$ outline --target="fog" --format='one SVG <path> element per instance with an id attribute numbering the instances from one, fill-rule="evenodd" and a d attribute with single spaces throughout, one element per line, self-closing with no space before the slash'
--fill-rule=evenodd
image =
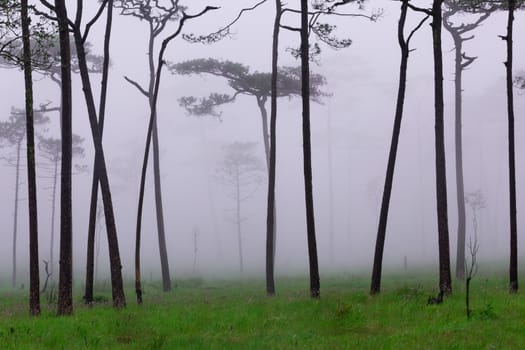
<path id="1" fill-rule="evenodd" d="M 312 155 L 316 229 L 321 274 L 332 271 L 370 273 L 397 94 L 400 55 L 397 41 L 398 1 L 368 0 L 363 11 L 351 6 L 347 11 L 369 14 L 383 8 L 383 15 L 375 22 L 356 17 L 341 17 L 325 19 L 338 25 L 337 35 L 353 40 L 351 47 L 335 51 L 324 46 L 311 71 L 325 75 L 329 94 L 321 104 L 312 103 Z M 227 196 L 228 189 L 216 180 L 217 169 L 224 156 L 223 146 L 235 142 L 257 142 L 257 156 L 264 161 L 261 118 L 253 97 L 240 95 L 234 103 L 220 106 L 221 118 L 189 116 L 177 101 L 182 96 L 206 97 L 211 92 L 232 92 L 224 80 L 204 75 L 181 76 L 163 72 L 158 108 L 162 190 L 170 270 L 173 278 L 188 276 L 239 276 L 236 224 L 231 220 L 236 203 Z M 464 45 L 467 55 L 479 57 L 464 73 L 463 113 L 465 193 L 481 190 L 487 206 L 479 212 L 479 261 L 483 264 L 496 261 L 507 262 L 509 251 L 507 125 L 505 79 L 505 42 L 498 37 L 506 31 L 506 12 L 493 13 Z M 437 229 L 435 188 L 433 67 L 431 27 L 426 23 L 413 39 L 409 63 L 406 99 L 388 223 L 384 265 L 387 270 L 402 267 L 406 256 L 409 267 L 434 266 L 437 272 Z M 149 111 L 147 100 L 123 79 L 125 75 L 147 86 L 147 24 L 115 12 L 104 144 L 114 205 L 124 277 L 132 279 L 136 220 L 140 175 Z M 277 130 L 277 181 L 276 185 L 277 231 L 276 275 L 308 272 L 302 153 L 301 104 L 299 98 L 279 99 Z M 212 45 L 191 44 L 178 37 L 167 49 L 166 59 L 173 63 L 195 58 L 213 58 L 240 62 L 259 72 L 271 71 L 271 40 L 274 6 L 272 1 L 244 15 L 234 27 L 232 36 Z M 94 152 L 79 75 L 73 74 L 73 132 L 84 137 L 85 157 L 73 160 L 90 170 L 73 176 L 74 266 L 76 283 L 84 281 L 90 191 Z M 457 221 L 454 147 L 453 44 L 449 33 L 443 29 L 443 42 L 448 205 L 451 257 L 454 267 Z M 242 205 L 243 250 L 246 276 L 264 274 L 266 231 L 266 181 Z M 0 252 L 0 281 L 10 280 L 15 169 L 4 164 L 0 169 L 0 219 L 3 224 Z M 148 279 L 160 276 L 152 170 L 149 168 L 146 186 L 142 240 L 143 278 Z M 231 21 L 241 9 L 257 2 L 200 1 L 187 1 L 189 13 L 197 12 L 208 3 L 222 8 L 189 23 L 183 32 L 201 34 L 212 32 Z M 525 95 L 515 94 L 517 167 L 518 235 L 522 232 L 525 187 L 519 182 L 525 170 L 525 123 Z M 2 69 L 0 119 L 6 121 L 12 107 L 22 108 L 25 100 L 22 71 Z M 39 259 L 49 259 L 51 201 L 50 178 L 38 178 Z M 28 278 L 28 222 L 26 173 L 23 167 L 18 223 L 17 260 L 20 284 Z M 525 13 L 517 11 L 515 23 L 515 71 L 525 70 Z M 58 102 L 61 95 L 57 84 L 35 73 L 35 103 Z M 281 31 L 279 64 L 286 67 L 300 64 L 284 49 L 299 46 L 299 33 Z M 109 275 L 107 241 L 104 228 L 101 232 L 98 278 Z M 102 54 L 104 20 L 94 27 L 89 38 L 95 54 Z M 58 113 L 49 113 L 48 135 L 59 137 Z M 58 257 L 59 205 L 57 201 L 54 256 Z M 472 213 L 467 205 L 467 239 L 472 233 Z M 98 97 L 100 75 L 94 74 L 91 81 Z M 195 230 L 198 244 L 196 269 L 193 273 Z M 420 16 L 411 12 L 408 22 L 412 27 L 419 22 Z M 518 238 L 520 258 L 524 257 L 525 240 Z M 330 227 L 333 227 L 333 253 L 330 248 Z M 287 16 L 286 23 L 294 25 L 298 20 Z M 92 15 L 96 8 L 92 4 L 85 10 Z M 165 34 L 177 27 L 172 22 Z M 2 154 L 14 152 L 4 147 Z M 469 22 L 469 15 L 458 18 Z"/>

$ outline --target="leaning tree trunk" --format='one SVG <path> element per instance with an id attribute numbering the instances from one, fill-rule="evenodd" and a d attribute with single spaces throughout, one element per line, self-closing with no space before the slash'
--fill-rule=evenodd
<path id="1" fill-rule="evenodd" d="M 34 123 L 32 74 L 30 38 L 30 32 L 29 28 L 30 20 L 28 14 L 28 4 L 27 0 L 21 0 L 21 15 L 23 38 L 23 60 L 24 66 L 25 88 L 26 126 L 27 156 L 28 182 L 29 229 L 30 278 L 29 307 L 30 314 L 34 316 L 40 314 L 40 299 L 38 249 L 38 228 L 37 205 L 36 171 L 35 160 Z"/>
<path id="2" fill-rule="evenodd" d="M 448 295 L 452 292 L 450 265 L 449 235 L 448 228 L 447 198 L 446 175 L 446 161 L 445 156 L 444 133 L 443 71 L 442 52 L 441 33 L 442 25 L 442 0 L 434 0 L 432 8 L 433 21 L 432 24 L 434 63 L 435 113 L 435 149 L 436 155 L 435 159 L 436 173 L 436 189 L 438 232 L 439 256 L 439 284 L 440 292 Z"/>
<path id="3" fill-rule="evenodd" d="M 64 0 L 55 0 L 55 6 L 58 23 L 60 45 L 61 67 L 61 92 L 62 96 L 61 127 L 62 152 L 61 165 L 61 216 L 60 239 L 60 250 L 58 300 L 58 315 L 68 315 L 73 313 L 72 287 L 72 196 L 71 188 L 72 154 L 72 112 L 71 89 L 71 58 L 69 36 L 69 29 L 66 6 Z"/>
<path id="4" fill-rule="evenodd" d="M 401 51 L 401 59 L 399 75 L 399 82 L 395 116 L 390 149 L 385 180 L 376 242 L 372 276 L 370 293 L 375 294 L 380 293 L 383 254 L 385 241 L 387 222 L 391 195 L 395 166 L 403 113 L 406 88 L 407 67 L 410 50 L 409 43 L 404 36 L 404 31 L 408 8 L 408 0 L 403 0 L 401 8 L 401 13 L 398 25 L 398 40 Z"/>
<path id="5" fill-rule="evenodd" d="M 502 38 L 506 40 L 507 48 L 507 59 L 505 63 L 506 69 L 507 102 L 508 120 L 509 165 L 510 219 L 510 253 L 509 276 L 510 281 L 509 286 L 510 293 L 514 293 L 518 291 L 518 255 L 517 242 L 516 185 L 515 162 L 515 142 L 514 119 L 513 84 L 513 78 L 512 74 L 513 66 L 513 26 L 515 6 L 516 6 L 515 0 L 509 0 L 507 31 L 506 36 Z"/>
<path id="6" fill-rule="evenodd" d="M 17 153 L 15 183 L 15 197 L 14 202 L 13 225 L 13 231 L 12 254 L 12 280 L 11 278 L 12 287 L 15 288 L 17 281 L 17 264 L 16 266 L 17 258 L 17 224 L 18 214 L 19 192 L 19 187 L 20 165 L 20 160 L 21 144 L 22 140 L 20 140 L 17 145 Z"/>
<path id="7" fill-rule="evenodd" d="M 301 60 L 302 82 L 302 106 L 303 110 L 302 115 L 303 146 L 304 166 L 305 201 L 306 207 L 307 235 L 309 259 L 310 277 L 310 292 L 312 298 L 320 298 L 320 283 L 317 252 L 315 226 L 314 211 L 312 177 L 311 150 L 310 111 L 310 87 L 309 54 L 309 41 L 308 37 L 309 29 L 308 0 L 301 0 Z"/>
<path id="8" fill-rule="evenodd" d="M 74 37 L 83 89 L 85 99 L 88 111 L 88 115 L 95 149 L 95 157 L 98 157 L 100 161 L 94 165 L 98 168 L 94 171 L 98 172 L 104 208 L 108 245 L 111 275 L 113 307 L 119 308 L 125 306 L 125 297 L 123 288 L 122 269 L 119 250 L 117 233 L 112 200 L 103 147 L 101 133 L 99 129 L 93 94 L 90 81 L 89 72 L 87 64 L 83 38 L 79 28 L 82 8 L 82 0 L 77 1 L 77 19 L 74 32 Z"/>
<path id="9" fill-rule="evenodd" d="M 276 128 L 277 106 L 277 89 L 278 67 L 278 51 L 279 41 L 280 21 L 282 13 L 282 7 L 281 0 L 276 0 L 276 13 L 273 30 L 272 53 L 271 97 L 270 134 L 270 153 L 268 159 L 268 186 L 267 209 L 266 246 L 266 287 L 267 295 L 271 296 L 275 294 L 275 283 L 274 279 L 275 259 L 276 227 L 275 222 L 276 217 L 275 206 L 275 193 L 276 171 Z"/>
<path id="10" fill-rule="evenodd" d="M 88 231 L 86 273 L 86 281 L 84 299 L 85 303 L 90 304 L 93 300 L 94 276 L 94 265 L 95 237 L 97 213 L 99 175 L 97 172 L 97 165 L 100 161 L 96 155 L 95 156 L 92 180 Z M 99 110 L 98 126 L 100 133 L 100 137 L 102 140 L 105 118 L 105 112 L 109 72 L 111 28 L 112 28 L 113 0 L 109 0 L 107 6 L 107 16 L 104 43 L 103 69 L 102 74 Z"/>

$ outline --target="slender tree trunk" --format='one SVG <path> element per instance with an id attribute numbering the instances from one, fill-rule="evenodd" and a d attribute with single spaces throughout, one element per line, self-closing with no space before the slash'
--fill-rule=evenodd
<path id="1" fill-rule="evenodd" d="M 54 173 L 53 177 L 52 200 L 52 208 L 51 221 L 50 244 L 49 262 L 50 268 L 49 273 L 52 275 L 54 271 L 54 241 L 55 223 L 56 199 L 56 195 L 58 175 L 58 167 L 59 157 L 56 157 L 54 161 Z"/>
<path id="2" fill-rule="evenodd" d="M 74 34 L 80 73 L 85 98 L 88 111 L 88 115 L 95 149 L 95 157 L 98 157 L 100 161 L 94 165 L 98 168 L 94 171 L 98 172 L 104 208 L 109 252 L 112 288 L 113 307 L 119 308 L 125 306 L 125 299 L 121 269 L 122 269 L 119 250 L 117 233 L 114 214 L 110 188 L 101 136 L 97 119 L 97 114 L 94 101 L 86 59 L 86 55 L 83 38 L 79 28 L 82 11 L 82 1 L 78 0 L 77 5 L 77 16 Z"/>
<path id="3" fill-rule="evenodd" d="M 165 228 L 163 212 L 162 193 L 161 187 L 160 168 L 159 142 L 157 122 L 157 116 L 155 116 L 153 124 L 152 136 L 153 136 L 153 168 L 154 176 L 155 198 L 156 211 L 159 249 L 159 253 L 161 265 L 161 271 L 164 291 L 171 291 L 171 283 L 167 250 L 165 235 Z M 149 97 L 150 111 L 152 110 L 153 98 L 155 83 L 155 65 L 153 55 L 155 38 L 152 27 L 150 27 L 150 35 L 148 45 L 149 51 L 148 55 L 149 71 L 149 84 L 148 93 Z"/>
<path id="4" fill-rule="evenodd" d="M 180 34 L 181 31 L 186 20 L 193 18 L 199 17 L 210 10 L 217 9 L 214 7 L 206 7 L 203 11 L 196 15 L 188 15 L 184 14 L 179 22 L 178 28 L 174 33 L 163 40 L 159 54 L 153 89 L 148 90 L 153 92 L 149 94 L 151 110 L 146 139 L 145 149 L 141 177 L 137 215 L 136 237 L 135 256 L 135 285 L 138 303 L 142 303 L 142 295 L 140 267 L 140 249 L 141 231 L 142 213 L 146 175 L 149 152 L 157 111 L 157 105 L 161 74 L 164 63 L 164 53 L 170 41 Z M 151 55 L 153 48 L 150 37 L 150 55 Z"/>
<path id="5" fill-rule="evenodd" d="M 312 298 L 320 298 L 320 283 L 317 252 L 315 226 L 312 179 L 311 148 L 310 113 L 310 86 L 309 53 L 309 40 L 308 36 L 309 28 L 308 0 L 301 0 L 301 59 L 302 81 L 302 105 L 303 109 L 302 116 L 304 171 L 305 195 L 308 247 L 310 275 L 310 292 Z"/>
<path id="6" fill-rule="evenodd" d="M 453 35 L 455 46 L 455 131 L 455 139 L 456 175 L 458 219 L 457 236 L 456 276 L 458 278 L 463 279 L 465 276 L 465 252 L 466 230 L 466 218 L 464 192 L 463 160 L 462 139 L 462 74 L 463 70 L 462 65 L 462 40 L 458 35 Z"/>
<path id="7" fill-rule="evenodd" d="M 16 263 L 17 261 L 17 225 L 18 214 L 19 192 L 19 187 L 20 165 L 20 160 L 21 144 L 22 140 L 20 140 L 17 145 L 16 175 L 15 176 L 15 198 L 14 202 L 13 225 L 13 232 L 12 255 L 12 280 L 11 278 L 12 287 L 15 288 L 17 283 L 17 267 Z"/>
<path id="8" fill-rule="evenodd" d="M 268 185 L 267 208 L 266 246 L 266 291 L 268 296 L 273 296 L 275 293 L 275 283 L 274 278 L 275 262 L 276 228 L 275 222 L 276 218 L 275 201 L 276 165 L 276 130 L 277 108 L 277 89 L 278 67 L 278 53 L 279 41 L 280 21 L 282 13 L 282 5 L 281 0 L 276 0 L 276 13 L 274 22 L 272 48 L 272 64 L 271 87 L 270 144 L 270 152 L 268 160 L 269 167 L 268 170 Z"/>
<path id="9" fill-rule="evenodd" d="M 30 35 L 29 25 L 30 21 L 28 14 L 28 4 L 27 0 L 21 0 L 21 15 L 23 38 L 23 56 L 24 66 L 25 88 L 26 126 L 27 156 L 28 182 L 29 231 L 30 275 L 29 310 L 30 314 L 35 316 L 40 314 L 40 297 L 39 277 L 38 232 L 37 201 L 35 154 L 34 129 L 33 95 L 31 58 Z"/>
<path id="10" fill-rule="evenodd" d="M 265 155 L 266 165 L 268 173 L 268 177 L 269 179 L 270 157 L 271 150 L 270 141 L 270 137 L 268 129 L 268 116 L 267 111 L 265 106 L 267 99 L 266 95 L 262 97 L 256 97 L 257 103 L 261 113 L 262 125 L 262 131 L 265 150 Z M 276 224 L 276 214 L 275 197 L 274 193 L 273 206 L 273 228 L 272 239 L 273 239 L 271 255 L 273 260 L 271 264 L 274 265 L 275 257 Z M 275 189 L 275 177 L 273 180 L 274 182 L 273 186 Z"/>
<path id="11" fill-rule="evenodd" d="M 382 200 L 374 258 L 370 294 L 379 294 L 381 285 L 382 264 L 385 240 L 388 216 L 392 187 L 398 146 L 402 120 L 406 88 L 407 69 L 409 54 L 409 44 L 405 38 L 404 31 L 408 8 L 408 0 L 403 0 L 401 8 L 401 13 L 398 25 L 398 40 L 401 51 L 401 60 L 399 74 L 399 82 L 395 116 L 385 181 Z"/>
<path id="12" fill-rule="evenodd" d="M 510 214 L 510 253 L 509 276 L 510 281 L 509 286 L 510 293 L 514 293 L 518 291 L 518 260 L 517 237 L 516 192 L 515 147 L 514 114 L 513 89 L 513 26 L 515 6 L 516 6 L 515 0 L 508 0 L 508 11 L 507 34 L 504 39 L 507 45 L 507 59 L 505 63 L 506 69 L 507 102 L 508 120 L 509 166 L 509 188 L 510 198 L 509 202 Z"/>
<path id="13" fill-rule="evenodd" d="M 87 248 L 86 279 L 84 299 L 85 303 L 90 304 L 93 300 L 94 270 L 94 255 L 96 223 L 97 215 L 98 193 L 99 174 L 97 172 L 98 167 L 97 165 L 100 161 L 95 154 L 92 180 L 89 219 Z M 107 93 L 107 89 L 109 73 L 110 49 L 111 30 L 112 26 L 113 0 L 109 0 L 107 6 L 107 16 L 105 32 L 104 46 L 103 69 L 102 74 L 98 124 L 101 139 L 102 139 L 105 119 L 105 112 Z"/>
<path id="14" fill-rule="evenodd" d="M 240 185 L 239 170 L 237 167 L 236 172 L 236 222 L 237 226 L 238 246 L 239 256 L 240 270 L 241 274 L 244 270 L 243 262 L 242 243 L 241 220 L 241 206 L 240 201 L 241 203 L 240 195 L 241 197 L 240 189 Z"/>
<path id="15" fill-rule="evenodd" d="M 161 265 L 161 269 L 163 285 L 163 291 L 167 292 L 171 290 L 171 284 L 167 249 L 165 233 L 165 229 L 163 212 L 162 195 L 160 172 L 160 160 L 159 155 L 160 151 L 159 146 L 159 141 L 157 123 L 157 119 L 155 117 L 153 129 L 153 166 L 154 174 L 155 196 L 156 210 L 158 234 L 159 250 Z"/>
<path id="16" fill-rule="evenodd" d="M 440 291 L 445 294 L 450 294 L 452 291 L 450 267 L 450 258 L 447 205 L 446 168 L 444 137 L 444 114 L 443 91 L 443 73 L 442 50 L 441 36 L 442 24 L 442 0 L 434 0 L 432 8 L 433 20 L 432 25 L 434 60 L 435 102 L 435 119 L 436 185 L 437 212 L 438 226 L 439 258 L 439 283 Z"/>
<path id="17" fill-rule="evenodd" d="M 60 41 L 61 71 L 61 90 L 62 94 L 61 131 L 62 148 L 61 167 L 61 216 L 60 239 L 60 249 L 58 301 L 58 315 L 67 315 L 72 314 L 73 310 L 72 289 L 72 211 L 71 182 L 72 160 L 72 128 L 71 73 L 71 54 L 70 49 L 68 20 L 66 6 L 64 0 L 55 0 L 55 7 L 58 20 L 59 37 Z"/>

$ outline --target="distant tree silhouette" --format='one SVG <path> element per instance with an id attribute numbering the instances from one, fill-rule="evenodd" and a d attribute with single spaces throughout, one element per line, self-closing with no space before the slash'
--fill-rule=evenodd
<path id="1" fill-rule="evenodd" d="M 267 246 L 266 253 L 267 275 L 267 294 L 272 295 L 276 292 L 272 276 L 274 267 L 275 251 L 275 233 L 276 229 L 275 220 L 275 153 L 272 164 L 272 152 L 277 151 L 271 148 L 271 142 L 275 142 L 277 113 L 276 108 L 277 98 L 284 97 L 300 97 L 302 92 L 300 71 L 300 67 L 277 67 L 277 55 L 272 58 L 272 69 L 277 73 L 250 72 L 250 68 L 242 64 L 229 61 L 220 61 L 212 58 L 204 59 L 196 59 L 175 64 L 168 65 L 171 72 L 184 75 L 197 74 L 207 74 L 226 79 L 228 85 L 234 92 L 230 94 L 211 93 L 208 97 L 201 98 L 191 97 L 184 97 L 179 100 L 181 105 L 187 110 L 189 114 L 198 116 L 209 115 L 220 117 L 222 113 L 216 109 L 223 104 L 235 102 L 239 95 L 254 96 L 261 115 L 262 130 L 269 183 L 272 198 L 268 199 L 273 203 L 267 210 L 272 212 L 271 230 L 267 229 Z M 320 103 L 322 98 L 329 95 L 320 89 L 326 84 L 326 80 L 321 74 L 311 74 L 311 99 Z M 266 105 L 269 98 L 272 104 L 271 115 L 275 120 L 270 120 L 270 131 L 268 127 L 268 114 Z M 278 33 L 279 25 L 275 22 L 274 29 L 274 41 L 278 40 Z M 278 44 L 274 42 L 275 56 Z M 274 103 L 271 100 L 274 93 Z M 277 13 L 282 13 L 279 9 Z"/>
<path id="2" fill-rule="evenodd" d="M 22 165 L 21 151 L 23 150 L 23 142 L 26 137 L 27 130 L 25 110 L 12 108 L 10 116 L 8 120 L 4 122 L 0 122 L 0 145 L 4 148 L 9 148 L 14 147 L 14 154 L 7 153 L 1 157 L 6 164 L 15 168 L 15 183 L 14 187 L 15 191 L 14 201 L 12 251 L 12 268 L 11 283 L 13 287 L 16 287 L 17 281 L 17 243 L 18 221 L 18 211 L 20 180 L 20 172 Z M 35 111 L 33 118 L 33 125 L 38 126 L 43 126 L 49 122 L 49 118 L 39 111 Z"/>
<path id="3" fill-rule="evenodd" d="M 465 272 L 465 244 L 466 240 L 465 225 L 466 224 L 464 180 L 463 171 L 462 113 L 463 71 L 473 63 L 478 57 L 468 56 L 463 50 L 463 43 L 474 38 L 474 35 L 467 35 L 479 26 L 497 9 L 499 5 L 495 3 L 483 2 L 475 2 L 463 0 L 445 0 L 443 14 L 443 26 L 451 35 L 454 41 L 455 63 L 455 77 L 454 81 L 455 95 L 455 162 L 456 184 L 457 189 L 456 194 L 458 215 L 457 238 L 456 275 L 457 278 L 464 278 Z M 456 23 L 457 17 L 462 14 L 475 14 L 479 16 L 469 23 L 462 22 Z"/>
<path id="4" fill-rule="evenodd" d="M 39 166 L 43 175 L 40 175 L 50 178 L 52 182 L 51 193 L 51 219 L 50 238 L 48 267 L 48 271 L 51 276 L 54 272 L 55 263 L 54 256 L 54 244 L 55 222 L 56 195 L 59 173 L 59 164 L 61 160 L 62 149 L 61 144 L 61 140 L 56 138 L 40 136 L 38 144 L 39 153 L 42 158 L 44 158 L 45 162 Z M 84 149 L 82 145 L 84 139 L 74 133 L 72 136 L 72 157 L 84 157 Z M 79 171 L 86 170 L 77 164 L 75 166 Z"/>
<path id="5" fill-rule="evenodd" d="M 239 265 L 241 274 L 244 270 L 242 247 L 242 236 L 241 224 L 243 220 L 241 213 L 241 203 L 250 197 L 258 188 L 261 184 L 264 178 L 264 166 L 258 157 L 255 155 L 256 143 L 248 142 L 235 142 L 224 147 L 224 159 L 221 160 L 217 171 L 217 178 L 219 182 L 229 188 L 228 196 L 235 201 L 235 215 L 233 220 L 237 229 L 237 237 L 239 256 Z"/>

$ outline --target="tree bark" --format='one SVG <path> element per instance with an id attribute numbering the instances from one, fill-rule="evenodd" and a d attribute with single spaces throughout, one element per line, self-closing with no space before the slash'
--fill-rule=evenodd
<path id="1" fill-rule="evenodd" d="M 71 189 L 72 155 L 72 103 L 71 98 L 72 94 L 71 89 L 71 58 L 68 21 L 66 6 L 64 0 L 55 0 L 55 7 L 58 23 L 60 45 L 61 67 L 61 97 L 62 101 L 61 122 L 62 157 L 61 160 L 61 210 L 59 280 L 58 295 L 58 315 L 67 315 L 72 314 L 73 310 L 72 289 L 72 195 Z"/>
<path id="2" fill-rule="evenodd" d="M 308 0 L 301 0 L 301 60 L 302 82 L 302 106 L 303 110 L 302 115 L 303 147 L 304 169 L 305 200 L 306 210 L 307 234 L 309 259 L 310 279 L 310 293 L 312 298 L 320 298 L 320 283 L 317 252 L 314 211 L 312 177 L 311 150 L 310 113 L 310 97 L 309 42 L 308 34 L 309 30 Z"/>
<path id="3" fill-rule="evenodd" d="M 267 111 L 265 106 L 267 98 L 266 96 L 256 96 L 257 104 L 261 113 L 262 129 L 263 138 L 263 142 L 265 150 L 265 160 L 267 168 L 269 168 L 270 146 L 269 142 L 268 125 L 268 118 Z"/>
<path id="4" fill-rule="evenodd" d="M 393 180 L 402 119 L 406 89 L 407 68 L 409 55 L 409 44 L 405 38 L 404 31 L 408 8 L 408 0 L 403 0 L 401 7 L 401 13 L 398 25 L 398 40 L 401 51 L 401 60 L 399 74 L 399 82 L 395 116 L 390 149 L 385 180 L 379 222 L 376 242 L 372 276 L 370 294 L 375 294 L 380 293 L 383 254 L 385 241 L 388 216 Z"/>
<path id="5" fill-rule="evenodd" d="M 167 292 L 171 290 L 171 283 L 167 250 L 165 229 L 163 212 L 162 195 L 160 171 L 159 142 L 157 123 L 157 119 L 155 117 L 153 129 L 153 166 L 154 174 L 155 196 L 156 210 L 158 234 L 159 250 L 161 265 L 161 269 L 163 285 L 163 291 Z"/>
<path id="6" fill-rule="evenodd" d="M 160 159 L 159 150 L 160 152 L 157 121 L 157 116 L 155 116 L 153 124 L 152 137 L 153 135 L 153 167 L 154 177 L 155 199 L 157 223 L 160 263 L 161 261 L 161 270 L 163 285 L 163 289 L 165 292 L 171 290 L 171 283 L 167 250 L 165 235 L 165 228 L 163 212 L 162 195 L 160 172 Z M 150 78 L 148 91 L 150 110 L 152 110 L 153 97 L 155 84 L 155 65 L 153 56 L 154 48 L 155 36 L 150 26 L 150 35 L 148 45 L 149 51 L 148 55 L 149 71 Z"/>
<path id="7" fill-rule="evenodd" d="M 465 277 L 465 252 L 466 230 L 466 220 L 464 190 L 463 159 L 462 140 L 462 74 L 463 70 L 462 65 L 462 39 L 457 35 L 452 34 L 455 45 L 455 79 L 454 83 L 455 87 L 455 153 L 456 161 L 455 165 L 456 169 L 457 202 L 458 214 L 457 241 L 456 272 L 456 277 L 462 279 Z"/>
<path id="8" fill-rule="evenodd" d="M 58 173 L 58 166 L 59 158 L 57 157 L 54 161 L 54 173 L 53 177 L 52 200 L 52 208 L 51 221 L 50 244 L 49 264 L 50 268 L 49 272 L 51 276 L 54 271 L 54 232 L 55 228 L 56 196 L 57 185 Z"/>
<path id="9" fill-rule="evenodd" d="M 14 202 L 13 225 L 13 231 L 12 254 L 12 280 L 11 278 L 12 287 L 15 288 L 17 283 L 17 247 L 17 226 L 18 214 L 19 192 L 19 187 L 20 165 L 20 160 L 21 144 L 22 140 L 20 140 L 17 145 L 16 175 L 15 176 L 15 198 Z"/>
<path id="10" fill-rule="evenodd" d="M 101 133 L 99 128 L 93 94 L 90 81 L 89 72 L 87 64 L 83 38 L 79 28 L 82 11 L 82 1 L 78 0 L 77 5 L 77 17 L 75 27 L 73 31 L 84 95 L 88 111 L 88 115 L 94 144 L 95 150 L 95 154 L 100 160 L 96 165 L 100 183 L 104 209 L 108 242 L 111 276 L 113 307 L 120 308 L 125 306 L 125 299 L 121 269 L 122 269 L 119 250 L 117 233 L 109 182 L 103 148 Z"/>
<path id="11" fill-rule="evenodd" d="M 509 190 L 510 228 L 510 241 L 509 284 L 509 290 L 512 294 L 518 291 L 518 260 L 517 237 L 516 191 L 515 148 L 514 111 L 513 80 L 513 26 L 515 6 L 516 6 L 515 0 L 509 0 L 507 28 L 507 33 L 505 37 L 507 48 L 507 59 L 505 63 L 506 69 L 507 102 L 508 120 L 509 166 Z"/>
<path id="12" fill-rule="evenodd" d="M 92 180 L 89 219 L 87 249 L 86 276 L 86 281 L 84 299 L 85 303 L 90 304 L 93 300 L 94 276 L 94 261 L 95 237 L 97 213 L 98 193 L 99 175 L 97 172 L 97 165 L 100 161 L 95 154 Z M 101 139 L 102 139 L 105 119 L 105 111 L 107 95 L 107 89 L 109 73 L 110 49 L 110 45 L 113 11 L 113 0 L 109 0 L 107 5 L 107 15 L 105 32 L 104 45 L 103 68 L 102 74 L 98 124 Z"/>
<path id="13" fill-rule="evenodd" d="M 30 23 L 30 19 L 28 15 L 28 4 L 27 0 L 21 0 L 21 15 L 22 29 L 24 74 L 25 80 L 25 92 L 26 126 L 27 156 L 28 184 L 29 228 L 30 278 L 29 305 L 29 311 L 32 316 L 40 315 L 39 259 L 38 250 L 38 227 L 37 204 L 36 172 L 35 157 L 34 126 L 33 96 L 32 73 L 30 38 L 30 32 L 29 27 Z"/>
<path id="14" fill-rule="evenodd" d="M 452 291 L 450 267 L 449 233 L 448 228 L 447 198 L 446 175 L 446 166 L 444 136 L 444 121 L 443 76 L 442 47 L 441 39 L 442 19 L 442 0 L 433 0 L 432 13 L 433 18 L 432 27 L 433 41 L 434 63 L 434 73 L 435 115 L 435 142 L 436 190 L 437 210 L 438 232 L 439 256 L 439 287 L 441 292 L 449 295 Z"/>
<path id="15" fill-rule="evenodd" d="M 278 67 L 278 51 L 279 43 L 280 21 L 282 13 L 282 5 L 281 0 L 276 0 L 276 13 L 274 23 L 272 45 L 272 64 L 271 87 L 271 92 L 270 133 L 270 153 L 268 159 L 268 185 L 267 208 L 266 246 L 266 291 L 268 296 L 273 296 L 275 292 L 274 269 L 275 271 L 275 253 L 276 231 L 275 218 L 276 220 L 275 200 L 276 164 L 276 129 L 277 107 L 277 89 Z"/>

